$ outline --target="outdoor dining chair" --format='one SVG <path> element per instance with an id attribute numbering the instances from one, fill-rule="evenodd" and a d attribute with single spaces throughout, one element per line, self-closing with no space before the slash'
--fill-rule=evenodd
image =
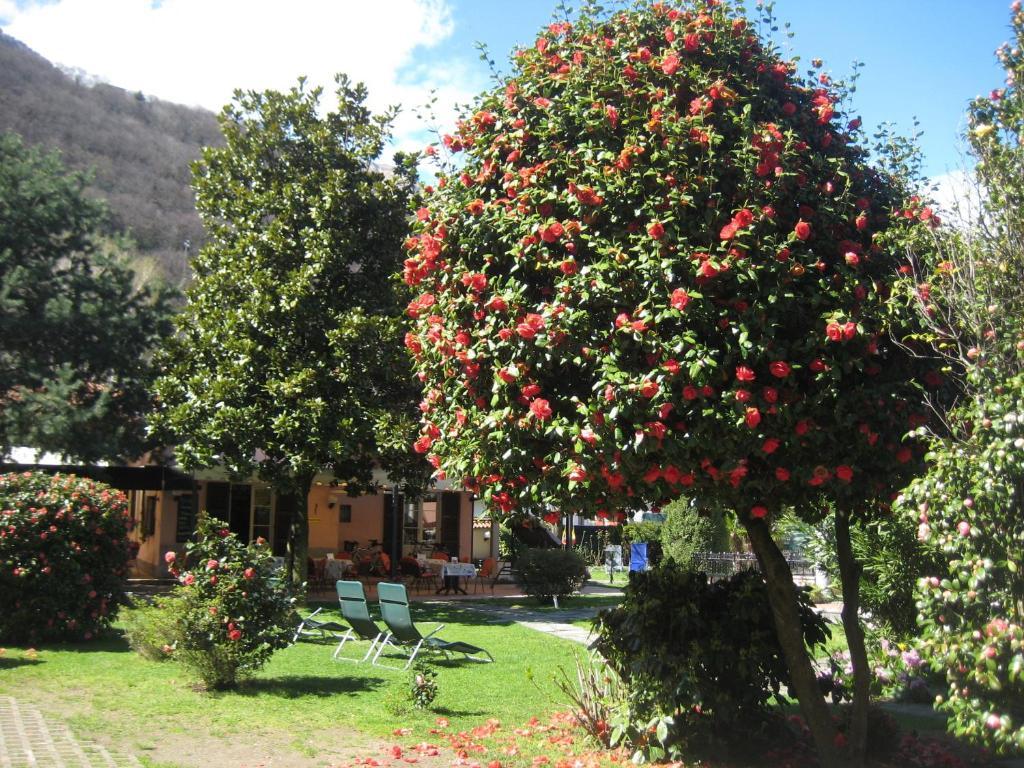
<path id="1" fill-rule="evenodd" d="M 337 580 L 336 589 L 342 614 L 350 626 L 335 650 L 332 658 L 356 662 L 367 661 L 385 635 L 370 617 L 364 589 L 362 582 L 349 580 Z M 370 646 L 365 655 L 360 659 L 341 656 L 341 652 L 346 643 L 357 639 L 369 641 Z"/>
<path id="2" fill-rule="evenodd" d="M 474 592 L 481 591 L 487 582 L 489 582 L 492 594 L 494 593 L 495 579 L 497 572 L 497 561 L 493 558 L 486 558 L 483 562 L 473 582 L 474 586 Z"/>
<path id="3" fill-rule="evenodd" d="M 441 624 L 424 636 L 412 621 L 405 585 L 384 582 L 377 584 L 381 615 L 389 631 L 378 645 L 373 661 L 373 665 L 399 669 L 379 662 L 380 657 L 386 647 L 390 646 L 402 652 L 408 652 L 408 659 L 403 669 L 408 669 L 422 649 L 443 653 L 447 659 L 451 653 L 460 653 L 469 660 L 487 663 L 495 661 L 490 653 L 483 649 L 467 643 L 445 641 L 434 636 L 445 626 Z"/>

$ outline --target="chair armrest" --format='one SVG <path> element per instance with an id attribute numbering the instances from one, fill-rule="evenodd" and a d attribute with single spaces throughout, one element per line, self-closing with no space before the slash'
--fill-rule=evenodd
<path id="1" fill-rule="evenodd" d="M 440 624 L 430 632 L 424 636 L 424 640 L 433 636 L 442 629 L 444 628 L 445 624 Z"/>

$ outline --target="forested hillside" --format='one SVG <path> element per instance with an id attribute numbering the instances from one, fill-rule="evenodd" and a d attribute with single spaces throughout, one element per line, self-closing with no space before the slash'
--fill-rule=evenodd
<path id="1" fill-rule="evenodd" d="M 190 162 L 198 157 L 202 146 L 222 143 L 214 113 L 161 101 L 105 84 L 90 84 L 85 78 L 68 75 L 18 41 L 0 32 L 0 132 L 12 131 L 21 135 L 26 143 L 61 150 L 67 167 L 95 171 L 92 192 L 108 201 L 111 211 L 111 226 L 114 231 L 128 230 L 135 242 L 138 255 L 154 259 L 168 280 L 179 284 L 186 274 L 186 241 L 193 251 L 202 239 L 202 228 L 196 213 L 190 183 Z"/>

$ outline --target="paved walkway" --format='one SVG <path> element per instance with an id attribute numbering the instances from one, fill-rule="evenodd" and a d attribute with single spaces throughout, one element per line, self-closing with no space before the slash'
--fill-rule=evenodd
<path id="1" fill-rule="evenodd" d="M 521 606 L 505 606 L 491 602 L 485 603 L 468 601 L 463 603 L 459 607 L 491 616 L 497 620 L 514 622 L 529 628 L 584 645 L 589 645 L 592 639 L 589 627 L 582 627 L 568 622 L 594 618 L 603 607 L 579 607 L 556 609 L 539 610 Z M 585 595 L 608 595 L 621 594 L 621 589 L 593 583 L 589 583 L 580 592 Z"/>
<path id="2" fill-rule="evenodd" d="M 76 739 L 64 724 L 56 722 L 33 707 L 19 702 L 12 697 L 0 696 L 0 768 L 141 768 L 141 764 L 134 756 L 114 754 L 99 744 Z"/>
<path id="3" fill-rule="evenodd" d="M 511 621 L 532 629 L 585 645 L 588 645 L 591 639 L 589 628 L 578 626 L 567 622 L 593 618 L 602 609 L 596 608 L 578 608 L 553 611 L 541 611 L 522 608 L 498 606 L 493 604 L 483 604 L 465 603 L 459 607 L 490 616 L 502 621 Z"/>

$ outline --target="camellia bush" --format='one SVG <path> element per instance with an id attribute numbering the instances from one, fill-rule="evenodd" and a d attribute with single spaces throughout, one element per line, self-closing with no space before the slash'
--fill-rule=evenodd
<path id="1" fill-rule="evenodd" d="M 133 554 L 128 539 L 130 517 L 124 495 L 106 485 L 80 477 L 29 472 L 0 475 L 0 639 L 9 642 L 38 642 L 92 639 L 108 627 L 124 600 L 127 565 Z"/>
<path id="2" fill-rule="evenodd" d="M 405 339 L 424 386 L 422 432 L 415 446 L 440 470 L 480 494 L 497 514 L 547 507 L 601 517 L 690 494 L 736 512 L 764 566 L 776 624 L 800 702 L 824 761 L 835 765 L 836 734 L 800 635 L 796 588 L 766 522 L 785 506 L 816 520 L 833 501 L 847 525 L 854 515 L 884 514 L 894 490 L 919 469 L 924 447 L 902 436 L 928 419 L 919 390 L 940 385 L 943 379 L 902 345 L 916 319 L 893 308 L 890 288 L 905 260 L 907 235 L 938 223 L 930 208 L 908 197 L 905 180 L 870 165 L 857 118 L 844 113 L 844 91 L 818 68 L 804 77 L 761 38 L 733 4 L 711 0 L 675 7 L 646 3 L 610 12 L 592 10 L 544 29 L 531 47 L 515 53 L 512 72 L 427 153 L 443 159 L 437 181 L 426 193 L 403 272 L 416 294 L 407 309 L 414 326 Z M 856 638 L 856 596 L 850 593 L 848 637 Z M 851 741 L 862 752 L 864 726 Z M 866 723 L 866 701 L 857 720 Z"/>
<path id="3" fill-rule="evenodd" d="M 904 494 L 904 509 L 917 520 L 919 538 L 942 551 L 942 564 L 919 582 L 921 633 L 920 655 L 945 676 L 947 688 L 938 698 L 939 708 L 948 714 L 948 729 L 1000 753 L 1024 752 L 1024 278 L 1024 147 L 1024 96 L 1020 84 L 1024 74 L 1024 15 L 1019 1 L 1010 6 L 1014 39 L 997 52 L 1006 70 L 1006 86 L 972 102 L 968 115 L 968 138 L 976 163 L 980 209 L 946 240 L 936 261 L 922 260 L 922 273 L 911 290 L 932 328 L 935 345 L 947 357 L 952 371 L 961 371 L 962 399 L 949 418 L 949 433 L 933 437 L 931 470 Z"/>
<path id="4" fill-rule="evenodd" d="M 275 574 L 273 556 L 265 542 L 259 541 L 244 546 L 229 530 L 226 523 L 203 515 L 198 522 L 194 541 L 188 545 L 185 563 L 179 563 L 173 552 L 166 555 L 170 571 L 179 581 L 174 602 L 166 607 L 176 616 L 175 633 L 168 652 L 199 677 L 208 689 L 233 688 L 241 677 L 260 668 L 275 651 L 289 644 L 299 620 L 288 584 L 281 574 Z"/>

